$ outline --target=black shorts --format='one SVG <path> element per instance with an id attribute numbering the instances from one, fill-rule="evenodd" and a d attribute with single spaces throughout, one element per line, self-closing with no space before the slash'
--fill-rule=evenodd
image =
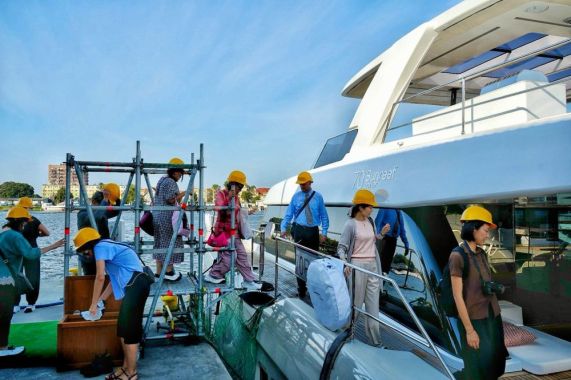
<path id="1" fill-rule="evenodd" d="M 132 277 L 129 281 L 125 288 L 125 295 L 122 301 L 117 324 L 117 335 L 123 338 L 125 344 L 135 344 L 140 343 L 143 331 L 142 324 L 142 320 L 145 304 L 148 298 L 150 289 L 150 282 L 145 274 L 141 272 L 134 272 Z"/>

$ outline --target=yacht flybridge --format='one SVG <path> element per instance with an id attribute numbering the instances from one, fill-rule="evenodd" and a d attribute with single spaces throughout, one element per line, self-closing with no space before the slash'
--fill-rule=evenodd
<path id="1" fill-rule="evenodd" d="M 533 343 L 509 347 L 508 372 L 524 371 L 539 375 L 571 370 L 571 214 L 571 115 L 568 108 L 571 95 L 571 1 L 476 0 L 463 2 L 408 33 L 356 74 L 343 89 L 344 96 L 362 99 L 347 132 L 328 140 L 311 170 L 316 189 L 322 193 L 330 216 L 330 237 L 336 240 L 341 232 L 354 191 L 365 187 L 374 192 L 381 207 L 402 209 L 412 255 L 406 256 L 400 240 L 389 276 L 395 282 L 451 369 L 461 369 L 457 320 L 444 316 L 436 296 L 436 285 L 452 248 L 459 243 L 460 215 L 467 204 L 478 203 L 489 209 L 499 227 L 486 246 L 494 278 L 508 287 L 501 300 L 503 319 L 535 335 Z M 401 301 L 397 290 L 387 285 L 380 301 L 383 325 L 407 336 L 412 344 L 422 345 L 425 340 Z M 282 217 L 292 196 L 298 188 L 293 176 L 273 186 L 266 197 L 265 222 Z M 311 321 L 310 334 L 330 334 L 325 328 L 315 325 L 312 310 L 290 308 L 291 329 L 304 320 Z M 279 364 L 298 353 L 291 351 L 286 358 L 269 356 L 288 378 L 302 374 Z M 360 349 L 359 354 L 371 363 L 383 360 L 379 349 Z M 259 344 L 269 353 L 273 342 L 261 336 Z M 324 361 L 325 351 L 313 356 L 315 362 Z M 280 253 L 280 257 L 293 261 L 296 255 Z M 373 370 L 364 377 L 384 377 Z M 288 318 L 287 307 L 281 316 Z"/>

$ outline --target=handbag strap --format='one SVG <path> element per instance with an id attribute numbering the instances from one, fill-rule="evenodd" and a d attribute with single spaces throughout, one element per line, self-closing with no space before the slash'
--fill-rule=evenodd
<path id="1" fill-rule="evenodd" d="M 137 257 L 141 262 L 143 266 L 146 266 L 145 262 L 141 259 L 140 255 L 139 255 L 136 253 L 131 245 L 125 243 L 114 241 L 110 239 L 104 239 L 105 242 L 126 247 L 134 251 Z"/>
<path id="2" fill-rule="evenodd" d="M 314 195 L 315 193 L 315 191 L 313 191 L 311 195 L 307 198 L 306 199 L 300 210 L 297 212 L 294 219 L 297 220 L 297 219 L 301 213 L 305 208 L 308 204 Z"/>
<path id="3" fill-rule="evenodd" d="M 8 268 L 10 273 L 13 278 L 16 278 L 16 273 L 13 267 L 11 266 L 9 261 L 4 254 L 4 253 L 0 248 L 0 256 L 2 256 L 2 261 Z M 20 267 L 22 266 L 23 260 L 23 256 L 20 263 Z"/>

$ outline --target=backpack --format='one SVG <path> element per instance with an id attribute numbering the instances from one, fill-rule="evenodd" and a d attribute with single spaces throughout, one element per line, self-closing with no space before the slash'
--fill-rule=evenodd
<path id="1" fill-rule="evenodd" d="M 451 278 L 449 265 L 449 261 L 445 266 L 442 278 L 438 284 L 437 293 L 440 305 L 445 314 L 450 317 L 457 317 L 458 315 L 456 305 L 454 300 L 451 282 Z M 463 279 L 467 278 L 469 271 L 469 258 L 466 252 L 462 246 L 455 247 L 452 252 L 457 252 L 461 254 L 464 262 L 464 266 L 462 276 Z"/>

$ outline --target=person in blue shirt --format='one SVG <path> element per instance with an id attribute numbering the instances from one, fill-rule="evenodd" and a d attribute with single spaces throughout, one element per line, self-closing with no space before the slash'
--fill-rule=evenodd
<path id="1" fill-rule="evenodd" d="M 319 248 L 319 244 L 324 242 L 326 238 L 329 225 L 329 220 L 322 195 L 312 189 L 313 180 L 311 174 L 305 171 L 298 174 L 296 183 L 300 185 L 300 190 L 294 194 L 287 209 L 281 224 L 281 235 L 285 238 L 288 225 L 292 222 L 291 234 L 292 238 L 295 242 L 318 252 Z M 306 282 L 302 279 L 297 277 L 298 289 L 298 294 L 301 299 L 307 294 Z M 320 224 L 322 229 L 321 234 L 319 232 Z M 299 257 L 296 254 L 296 262 Z"/>
<path id="2" fill-rule="evenodd" d="M 115 300 L 122 300 L 117 323 L 117 334 L 120 338 L 124 355 L 123 366 L 117 369 L 106 377 L 107 380 L 126 379 L 136 380 L 137 376 L 137 354 L 143 331 L 142 326 L 142 321 L 145 303 L 148 297 L 152 280 L 143 272 L 142 262 L 134 250 L 129 245 L 102 238 L 98 231 L 90 227 L 86 227 L 79 230 L 73 239 L 78 254 L 95 258 L 96 266 L 96 272 L 91 304 L 89 312 L 94 321 L 105 301 L 113 291 Z M 110 284 L 103 290 L 106 272 L 109 276 Z"/>
<path id="3" fill-rule="evenodd" d="M 22 232 L 25 226 L 32 218 L 28 211 L 24 208 L 20 206 L 15 206 L 8 211 L 6 218 L 8 222 L 3 228 L 0 234 L 0 250 L 2 253 L 0 256 L 0 357 L 6 357 L 20 354 L 25 351 L 23 346 L 13 347 L 8 346 L 8 339 L 12 317 L 14 312 L 13 307 L 20 296 L 16 290 L 14 278 L 12 276 L 12 272 L 17 273 L 21 267 L 23 258 L 32 260 L 37 258 L 42 254 L 62 246 L 65 240 L 61 239 L 50 245 L 44 248 L 32 247 L 23 235 Z"/>
<path id="4" fill-rule="evenodd" d="M 380 245 L 379 250 L 381 257 L 381 267 L 384 274 L 389 273 L 395 252 L 398 237 L 400 237 L 406 249 L 405 254 L 408 254 L 409 245 L 404 225 L 401 211 L 396 209 L 380 208 L 375 219 L 375 223 L 377 230 L 377 234 L 381 234 L 382 240 L 380 240 Z M 380 229 L 384 227 L 388 225 L 388 231 L 383 235 Z"/>

